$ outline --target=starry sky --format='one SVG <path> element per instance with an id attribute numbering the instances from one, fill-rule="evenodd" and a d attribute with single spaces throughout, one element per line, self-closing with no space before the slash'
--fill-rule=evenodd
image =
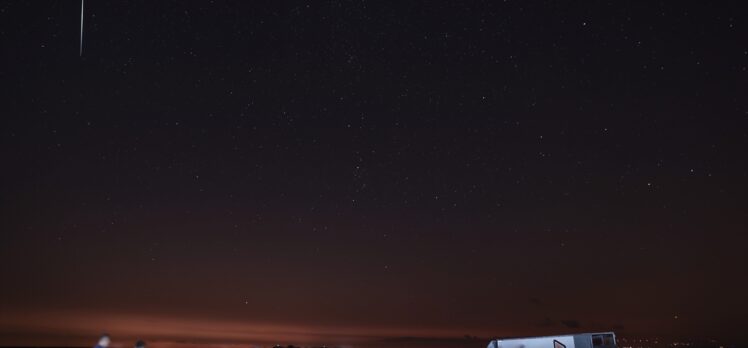
<path id="1" fill-rule="evenodd" d="M 374 338 L 532 335 L 614 329 L 618 334 L 713 338 L 747 343 L 748 205 L 748 23 L 742 2 L 364 1 L 86 1 L 83 54 L 79 56 L 80 2 L 55 0 L 0 3 L 0 157 L 0 344 L 93 344 L 98 333 L 175 342 L 353 344 Z"/>

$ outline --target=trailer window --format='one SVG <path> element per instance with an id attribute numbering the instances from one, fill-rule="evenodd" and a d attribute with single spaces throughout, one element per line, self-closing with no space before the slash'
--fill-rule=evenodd
<path id="1" fill-rule="evenodd" d="M 593 347 L 603 346 L 603 339 L 602 335 L 593 335 L 592 338 Z"/>
<path id="2" fill-rule="evenodd" d="M 615 341 L 613 335 L 611 334 L 606 334 L 604 335 L 603 336 L 603 344 L 606 346 L 613 346 L 615 345 Z"/>

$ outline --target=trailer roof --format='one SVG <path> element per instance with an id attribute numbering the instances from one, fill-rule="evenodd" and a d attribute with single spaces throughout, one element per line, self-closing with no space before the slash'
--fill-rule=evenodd
<path id="1" fill-rule="evenodd" d="M 492 341 L 511 340 L 525 339 L 542 338 L 548 338 L 566 336 L 574 336 L 591 335 L 612 334 L 616 334 L 612 331 L 608 331 L 606 332 L 592 332 L 580 333 L 558 334 L 554 335 L 534 336 L 528 336 L 516 337 L 518 336 L 510 337 L 501 337 L 493 338 Z"/>

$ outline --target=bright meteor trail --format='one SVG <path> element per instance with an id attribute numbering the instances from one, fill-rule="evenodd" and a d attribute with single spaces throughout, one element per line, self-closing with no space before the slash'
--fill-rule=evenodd
<path id="1" fill-rule="evenodd" d="M 84 0 L 81 0 L 81 9 L 80 28 L 80 45 L 79 54 L 82 58 L 83 38 L 83 30 L 84 10 Z"/>

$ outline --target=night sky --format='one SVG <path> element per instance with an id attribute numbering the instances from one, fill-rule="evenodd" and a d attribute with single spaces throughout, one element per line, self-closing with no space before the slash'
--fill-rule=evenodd
<path id="1" fill-rule="evenodd" d="M 55 0 L 0 2 L 0 180 L 0 344 L 94 344 L 98 334 L 110 331 L 116 344 L 130 345 L 129 337 L 167 342 L 346 344 L 397 337 L 486 337 L 612 330 L 621 335 L 654 335 L 748 343 L 748 255 L 748 12 L 741 1 L 694 2 L 406 1 L 86 1 L 83 56 L 79 56 L 80 2 Z"/>

